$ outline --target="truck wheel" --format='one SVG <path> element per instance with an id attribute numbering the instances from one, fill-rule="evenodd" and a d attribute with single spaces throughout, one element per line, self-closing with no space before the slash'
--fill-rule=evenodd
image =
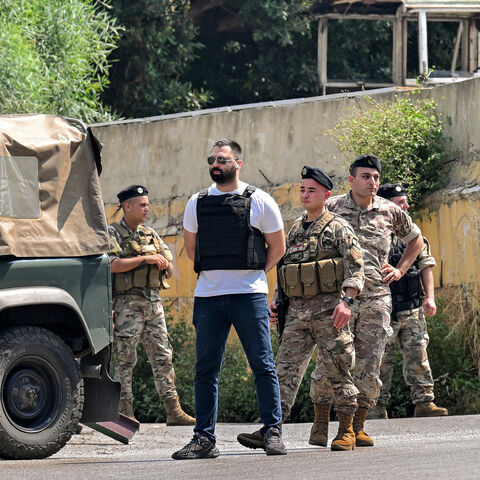
<path id="1" fill-rule="evenodd" d="M 36 327 L 10 328 L 0 335 L 0 457 L 6 459 L 35 459 L 48 457 L 62 448 L 71 437 L 81 417 L 84 399 L 83 392 L 83 380 L 80 374 L 80 368 L 71 351 L 61 339 L 50 331 Z"/>

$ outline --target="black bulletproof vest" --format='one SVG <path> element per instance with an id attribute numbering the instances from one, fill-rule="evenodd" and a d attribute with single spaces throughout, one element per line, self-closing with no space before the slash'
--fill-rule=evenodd
<path id="1" fill-rule="evenodd" d="M 423 298 L 423 292 L 420 280 L 420 272 L 415 261 L 402 278 L 398 281 L 392 282 L 390 285 L 392 296 L 392 310 L 394 313 L 421 307 Z M 406 248 L 404 243 L 399 240 L 392 245 L 389 255 L 389 261 L 390 265 L 395 266 L 398 264 Z"/>
<path id="2" fill-rule="evenodd" d="M 205 270 L 261 270 L 265 268 L 266 262 L 266 255 L 265 240 L 261 231 L 250 225 L 250 218 L 251 196 L 256 188 L 248 185 L 243 194 L 208 195 L 208 188 L 199 192 L 197 203 L 197 215 L 198 229 L 196 239 L 194 270 L 198 273 Z"/>

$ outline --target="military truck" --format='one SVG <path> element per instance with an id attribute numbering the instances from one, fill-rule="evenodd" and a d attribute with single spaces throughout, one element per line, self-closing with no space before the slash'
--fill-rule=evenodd
<path id="1" fill-rule="evenodd" d="M 113 337 L 111 279 L 108 251 L 107 224 L 99 182 L 101 170 L 100 145 L 90 130 L 78 121 L 51 115 L 0 115 L 0 457 L 6 459 L 27 459 L 48 457 L 61 449 L 75 432 L 78 424 L 117 420 L 120 386 L 109 377 L 110 350 Z"/>

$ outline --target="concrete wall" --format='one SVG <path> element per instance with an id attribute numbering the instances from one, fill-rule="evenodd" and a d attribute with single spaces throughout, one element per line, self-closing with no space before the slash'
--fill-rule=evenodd
<path id="1" fill-rule="evenodd" d="M 104 145 L 103 156 L 104 170 L 101 179 L 109 219 L 118 218 L 116 193 L 126 185 L 136 183 L 148 185 L 152 206 L 150 223 L 168 242 L 176 258 L 176 277 L 166 295 L 178 314 L 188 314 L 196 280 L 191 263 L 185 256 L 181 226 L 184 206 L 190 195 L 211 183 L 206 162 L 211 145 L 218 138 L 233 138 L 243 146 L 245 163 L 240 178 L 268 191 L 278 200 L 287 228 L 301 210 L 296 185 L 301 167 L 306 164 L 321 166 L 334 177 L 337 189 L 341 187 L 347 175 L 345 164 L 349 162 L 324 133 L 337 123 L 344 109 L 354 102 L 365 101 L 364 93 L 354 93 L 241 106 L 94 125 L 93 130 Z M 426 200 L 427 213 L 419 224 L 431 241 L 433 252 L 439 265 L 435 272 L 437 286 L 455 285 L 462 281 L 479 281 L 480 229 L 477 213 L 480 205 L 480 133 L 477 128 L 480 117 L 480 78 L 422 91 L 421 95 L 437 99 L 439 111 L 452 119 L 446 130 L 446 135 L 452 138 L 453 167 L 447 188 Z M 392 88 L 367 92 L 378 100 L 392 99 L 394 95 L 406 95 L 405 91 Z M 268 280 L 274 285 L 272 274 Z"/>

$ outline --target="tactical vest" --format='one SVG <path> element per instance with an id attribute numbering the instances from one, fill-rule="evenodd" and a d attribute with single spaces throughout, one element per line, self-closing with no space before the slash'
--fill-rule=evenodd
<path id="1" fill-rule="evenodd" d="M 305 232 L 302 223 L 303 218 L 295 222 L 287 237 L 287 247 L 282 266 L 278 272 L 280 286 L 288 297 L 295 297 L 312 296 L 321 293 L 331 293 L 340 291 L 344 276 L 343 259 L 335 256 L 335 252 L 328 252 L 323 247 L 322 240 L 323 232 L 337 215 L 326 211 L 321 217 L 312 223 Z"/>
<path id="2" fill-rule="evenodd" d="M 401 279 L 390 284 L 390 288 L 392 296 L 392 311 L 394 313 L 421 307 L 423 299 L 423 292 L 420 277 L 420 272 L 415 261 Z M 406 248 L 406 246 L 399 238 L 397 242 L 393 242 L 389 254 L 389 265 L 397 266 Z"/>
<path id="3" fill-rule="evenodd" d="M 132 233 L 118 221 L 111 224 L 119 232 L 121 239 L 121 258 L 127 258 L 142 255 L 150 255 L 161 254 L 170 262 L 173 258 L 170 251 L 164 248 L 157 238 L 149 228 L 141 225 Z M 149 287 L 153 289 L 166 289 L 170 287 L 166 281 L 165 271 L 160 270 L 156 265 L 151 265 L 144 263 L 130 271 L 114 274 L 114 294 L 123 293 L 133 288 L 140 288 Z"/>
<path id="4" fill-rule="evenodd" d="M 199 273 L 206 270 L 264 270 L 266 263 L 266 249 L 264 236 L 260 230 L 250 225 L 251 196 L 256 188 L 248 185 L 243 194 L 208 195 L 208 188 L 199 192 L 197 203 L 197 212 L 198 231 L 196 237 L 196 243 L 194 265 L 195 272 Z"/>

